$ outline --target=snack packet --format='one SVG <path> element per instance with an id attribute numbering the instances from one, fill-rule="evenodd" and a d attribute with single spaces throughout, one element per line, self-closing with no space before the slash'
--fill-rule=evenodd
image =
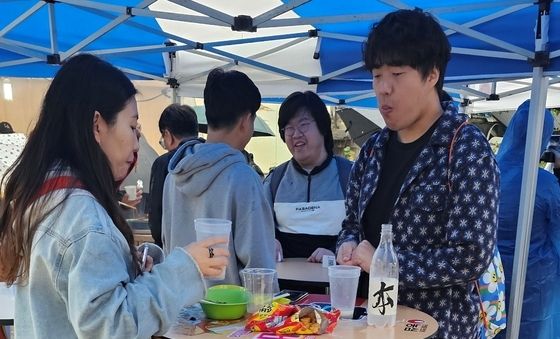
<path id="1" fill-rule="evenodd" d="M 245 327 L 248 330 L 255 332 L 273 332 L 272 329 L 279 325 L 287 318 L 293 314 L 298 310 L 297 306 L 291 305 L 284 305 L 274 302 L 270 305 L 264 305 L 261 309 L 250 316 Z"/>
<path id="2" fill-rule="evenodd" d="M 298 334 L 305 335 L 329 333 L 333 331 L 337 324 L 340 313 L 340 310 L 329 312 L 316 308 L 310 306 L 301 308 L 293 305 L 282 305 L 275 303 L 264 307 L 248 319 L 246 329 L 256 332 L 270 332 L 282 335 L 287 334 Z"/>

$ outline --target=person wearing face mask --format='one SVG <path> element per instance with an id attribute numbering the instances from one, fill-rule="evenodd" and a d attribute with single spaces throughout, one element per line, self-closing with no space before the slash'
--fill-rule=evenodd
<path id="1" fill-rule="evenodd" d="M 65 61 L 46 92 L 38 120 L 23 151 L 2 181 L 6 183 L 0 203 L 0 280 L 15 286 L 15 333 L 22 338 L 149 338 L 154 335 L 163 335 L 176 320 L 182 307 L 199 301 L 204 295 L 206 286 L 204 278 L 220 275 L 228 260 L 228 250 L 217 246 L 228 241 L 225 237 L 213 238 L 176 249 L 156 266 L 148 256 L 146 263 L 136 249 L 132 231 L 121 214 L 115 196 L 118 185 L 128 174 L 139 149 L 138 115 L 134 85 L 122 71 L 93 55 L 80 54 Z"/>
<path id="2" fill-rule="evenodd" d="M 196 113 L 189 105 L 172 104 L 165 108 L 160 117 L 159 122 L 159 129 L 161 133 L 160 145 L 169 152 L 157 157 L 151 167 L 150 182 L 150 193 L 148 205 L 149 222 L 152 236 L 155 242 L 158 246 L 163 247 L 161 236 L 162 204 L 164 182 L 168 172 L 168 163 L 175 153 L 176 149 L 184 143 L 198 137 L 198 122 Z M 204 142 L 203 138 L 198 140 Z"/>
<path id="3" fill-rule="evenodd" d="M 344 201 L 348 176 L 353 163 L 344 158 L 333 155 L 334 143 L 331 128 L 331 120 L 325 104 L 314 92 L 306 92 L 294 92 L 285 99 L 280 108 L 278 122 L 280 134 L 293 157 L 273 170 L 265 180 L 265 190 L 274 212 L 276 229 L 276 259 L 281 260 L 285 257 L 305 257 L 311 262 L 321 262 L 324 255 L 334 256 L 336 242 L 345 214 Z"/>

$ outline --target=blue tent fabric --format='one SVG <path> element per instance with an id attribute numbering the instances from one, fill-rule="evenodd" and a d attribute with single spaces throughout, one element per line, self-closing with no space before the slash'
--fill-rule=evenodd
<path id="1" fill-rule="evenodd" d="M 560 184 L 554 175 L 543 169 L 539 169 L 528 262 L 519 338 L 530 338 L 541 339 L 556 338 L 560 332 L 560 269 Z M 529 114 L 529 100 L 519 107 L 507 129 L 497 156 L 497 160 L 501 175 L 501 184 L 498 233 L 498 245 L 504 267 L 506 286 L 510 286 L 513 268 L 513 261 L 517 230 L 517 220 L 520 203 L 521 180 Z M 547 145 L 553 130 L 553 116 L 547 109 L 542 139 L 541 154 Z M 497 338 L 506 338 L 502 332 Z M 506 302 L 509 293 L 506 288 Z"/>
<path id="2" fill-rule="evenodd" d="M 63 3 L 56 3 L 54 7 L 57 24 L 58 46 L 61 51 L 66 51 L 117 17 L 116 13 L 111 14 L 92 9 L 83 8 Z M 125 24 L 121 24 L 87 46 L 85 51 L 91 51 L 116 48 L 144 46 L 151 45 L 163 45 L 165 38 L 158 34 L 153 33 Z M 48 49 L 50 45 L 48 30 L 49 19 L 47 5 L 43 7 L 0 38 L 0 43 L 5 39 L 16 41 L 21 41 Z M 162 76 L 165 72 L 164 62 L 160 52 L 125 54 L 118 56 L 103 57 L 108 61 L 117 66 L 136 70 L 153 75 Z M 43 62 L 34 63 L 0 68 L 0 76 L 49 78 L 53 76 L 59 68 L 55 65 L 50 65 Z M 10 23 L 34 5 L 36 1 L 7 0 L 0 3 L 0 29 Z M 128 19 L 161 32 L 161 29 L 154 18 L 146 17 L 135 17 Z M 20 59 L 22 56 L 11 51 L 2 49 L 0 45 L 0 63 Z M 114 5 L 133 6 L 138 4 L 138 0 L 103 0 L 98 2 Z M 130 75 L 131 79 L 139 79 L 143 77 Z"/>

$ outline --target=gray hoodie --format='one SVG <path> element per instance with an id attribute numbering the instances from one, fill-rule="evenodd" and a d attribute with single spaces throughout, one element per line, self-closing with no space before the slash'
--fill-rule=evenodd
<path id="1" fill-rule="evenodd" d="M 194 218 L 224 218 L 232 221 L 232 232 L 229 244 L 230 256 L 225 280 L 215 283 L 240 284 L 239 270 L 246 267 L 275 268 L 274 223 L 271 208 L 267 202 L 260 178 L 248 164 L 242 153 L 226 144 L 218 143 L 203 143 L 199 140 L 192 140 L 182 145 L 175 153 L 169 164 L 169 172 L 164 185 L 162 227 L 162 238 L 165 252 L 170 253 L 172 249 L 178 246 L 182 247 L 196 240 L 194 225 Z"/>

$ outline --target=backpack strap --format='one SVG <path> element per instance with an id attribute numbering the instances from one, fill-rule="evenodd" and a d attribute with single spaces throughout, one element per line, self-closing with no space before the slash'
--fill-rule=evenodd
<path id="1" fill-rule="evenodd" d="M 287 168 L 289 161 L 288 161 L 281 164 L 275 168 L 273 170 L 269 175 L 270 175 L 270 187 L 272 195 L 272 202 L 274 202 L 279 184 L 287 169 Z"/>
<path id="2" fill-rule="evenodd" d="M 464 126 L 468 125 L 468 120 L 465 120 L 456 130 L 454 134 L 450 145 L 448 159 L 447 184 L 450 191 L 452 187 L 451 182 L 451 164 L 453 153 L 454 147 L 460 131 Z"/>
<path id="3" fill-rule="evenodd" d="M 339 179 L 340 184 L 344 197 L 346 197 L 346 192 L 349 178 L 351 169 L 352 169 L 352 162 L 348 160 L 345 158 L 338 156 L 334 156 L 334 157 L 336 161 Z"/>

